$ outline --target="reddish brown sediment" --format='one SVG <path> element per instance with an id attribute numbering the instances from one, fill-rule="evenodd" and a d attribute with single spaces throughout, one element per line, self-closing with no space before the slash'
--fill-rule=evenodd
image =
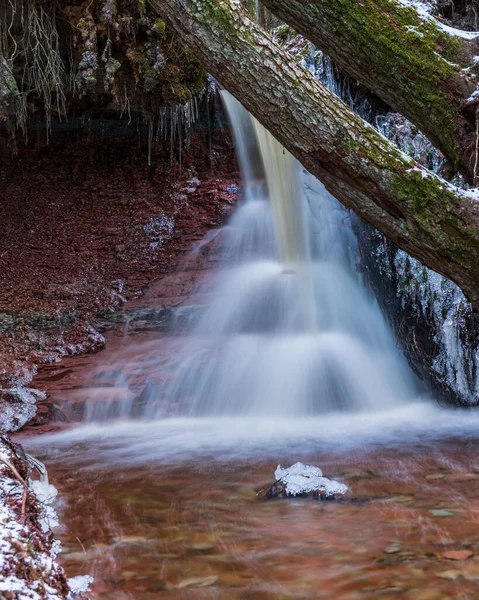
<path id="1" fill-rule="evenodd" d="M 105 343 L 95 330 L 95 314 L 114 310 L 125 304 L 139 306 L 145 289 L 152 281 L 159 280 L 176 269 L 182 255 L 209 230 L 222 224 L 230 213 L 236 198 L 233 185 L 238 183 L 238 175 L 229 135 L 225 130 L 215 130 L 210 148 L 206 133 L 199 132 L 192 135 L 188 152 L 183 154 L 181 167 L 160 152 L 154 155 L 151 168 L 133 133 L 123 136 L 89 136 L 85 134 L 55 134 L 49 146 L 20 148 L 20 155 L 4 161 L 0 170 L 0 220 L 2 224 L 0 247 L 0 384 L 3 402 L 13 402 L 9 389 L 18 385 L 28 385 L 35 365 L 54 361 L 62 356 L 98 351 Z M 47 416 L 45 405 L 39 405 L 38 422 L 44 422 Z"/>

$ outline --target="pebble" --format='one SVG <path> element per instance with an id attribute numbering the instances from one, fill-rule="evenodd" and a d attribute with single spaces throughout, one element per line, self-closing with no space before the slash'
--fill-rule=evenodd
<path id="1" fill-rule="evenodd" d="M 451 560 L 465 560 L 473 556 L 473 552 L 472 552 L 468 550 L 452 550 L 454 551 L 449 551 L 443 554 L 442 557 L 443 558 Z"/>
<path id="2" fill-rule="evenodd" d="M 114 536 L 113 541 L 118 544 L 133 543 L 144 543 L 148 541 L 147 538 L 140 536 L 133 536 L 125 535 L 127 536 L 115 537 Z"/>
<path id="3" fill-rule="evenodd" d="M 394 543 L 390 545 L 383 551 L 388 554 L 393 554 L 401 551 L 403 549 L 402 548 L 401 544 L 397 543 Z"/>
<path id="4" fill-rule="evenodd" d="M 454 516 L 454 513 L 449 510 L 445 509 L 430 509 L 429 512 L 432 515 L 438 517 L 445 517 Z"/>
<path id="5" fill-rule="evenodd" d="M 175 587 L 178 589 L 182 589 L 188 587 L 206 587 L 212 585 L 218 581 L 218 576 L 214 575 L 213 576 L 203 577 L 191 577 L 181 580 Z"/>
<path id="6" fill-rule="evenodd" d="M 463 572 L 456 570 L 447 570 L 449 571 L 444 571 L 436 574 L 437 577 L 444 579 L 454 580 L 461 576 Z"/>

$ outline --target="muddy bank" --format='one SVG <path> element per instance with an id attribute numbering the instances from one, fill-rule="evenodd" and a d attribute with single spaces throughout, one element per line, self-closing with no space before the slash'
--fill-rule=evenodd
<path id="1" fill-rule="evenodd" d="M 89 353 L 64 357 L 60 364 L 56 363 L 40 365 L 32 383 L 42 396 L 37 402 L 38 416 L 21 430 L 23 434 L 35 434 L 62 429 L 80 421 L 120 417 L 121 404 L 129 405 L 128 416 L 140 414 L 148 397 L 169 378 L 173 377 L 178 365 L 178 351 L 184 341 L 184 336 L 197 322 L 210 298 L 218 268 L 228 251 L 226 228 L 215 230 L 203 240 L 192 245 L 187 253 L 178 257 L 178 263 L 171 272 L 151 283 L 141 296 L 125 304 L 121 310 L 96 314 L 96 326 L 107 342 L 100 353 Z"/>

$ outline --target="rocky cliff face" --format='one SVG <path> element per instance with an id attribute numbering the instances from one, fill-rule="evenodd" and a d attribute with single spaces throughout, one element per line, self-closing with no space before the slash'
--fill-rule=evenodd
<path id="1" fill-rule="evenodd" d="M 182 45 L 161 19 L 151 12 L 145 0 L 13 0 L 0 5 L 0 120 L 4 120 L 13 137 L 19 127 L 27 136 L 29 120 L 42 121 L 48 129 L 55 121 L 65 121 L 75 116 L 87 119 L 93 116 L 122 116 L 128 121 L 134 119 L 154 123 L 161 114 L 162 107 L 186 102 L 202 92 L 207 82 L 207 75 L 190 51 Z"/>
<path id="2" fill-rule="evenodd" d="M 358 221 L 357 226 L 363 271 L 391 323 L 410 363 L 420 377 L 426 380 L 428 388 L 432 387 L 445 400 L 454 404 L 473 405 L 479 403 L 479 316 L 457 285 L 426 267 L 397 247 L 374 229 Z M 405 152 L 434 172 L 438 172 L 444 163 L 444 157 L 431 144 L 424 135 L 401 115 L 391 113 L 385 116 L 376 116 L 375 123 L 385 136 L 392 140 Z M 457 176 L 453 182 L 460 186 L 464 184 Z"/>

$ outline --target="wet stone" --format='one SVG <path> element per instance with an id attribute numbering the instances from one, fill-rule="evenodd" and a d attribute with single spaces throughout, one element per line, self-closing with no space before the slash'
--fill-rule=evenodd
<path id="1" fill-rule="evenodd" d="M 402 548 L 401 544 L 397 543 L 392 543 L 394 544 L 391 544 L 383 551 L 387 554 L 394 554 L 399 552 L 403 549 Z"/>
<path id="2" fill-rule="evenodd" d="M 403 503 L 407 503 L 411 502 L 415 500 L 415 497 L 411 495 L 398 495 L 393 498 L 395 502 Z"/>
<path id="3" fill-rule="evenodd" d="M 463 575 L 462 571 L 454 570 L 449 570 L 441 572 L 440 572 L 436 574 L 436 577 L 443 578 L 441 579 L 455 580 Z"/>
<path id="4" fill-rule="evenodd" d="M 205 587 L 213 585 L 218 581 L 218 576 L 210 576 L 206 577 L 192 577 L 186 578 L 182 580 L 175 586 L 177 589 L 181 589 L 189 587 Z"/>
<path id="5" fill-rule="evenodd" d="M 443 558 L 451 560 L 465 560 L 472 557 L 474 553 L 468 550 L 453 550 L 447 552 L 442 555 L 442 559 Z"/>
<path id="6" fill-rule="evenodd" d="M 447 474 L 446 481 L 449 482 L 469 482 L 478 479 L 478 475 L 473 473 L 456 473 L 448 475 Z"/>
<path id="7" fill-rule="evenodd" d="M 142 544 L 148 542 L 148 539 L 144 537 L 140 536 L 136 536 L 130 535 L 132 536 L 124 535 L 126 536 L 112 538 L 114 539 L 112 540 L 117 544 Z"/>

